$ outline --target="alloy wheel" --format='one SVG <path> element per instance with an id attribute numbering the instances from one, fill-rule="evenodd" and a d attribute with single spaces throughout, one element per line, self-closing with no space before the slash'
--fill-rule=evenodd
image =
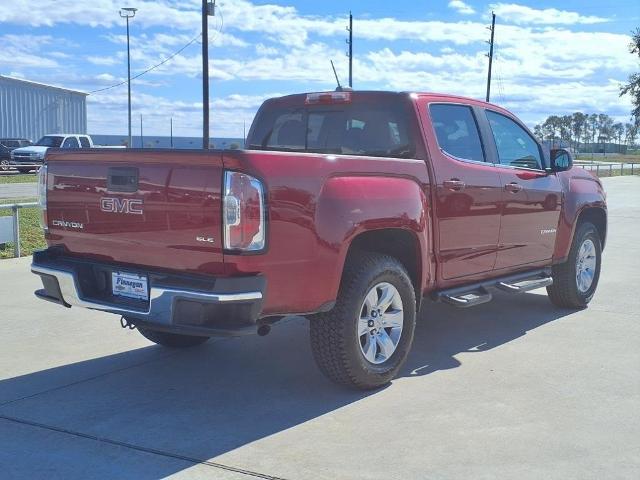
<path id="1" fill-rule="evenodd" d="M 367 294 L 361 307 L 357 327 L 357 331 L 360 349 L 366 360 L 373 364 L 381 364 L 388 360 L 397 349 L 403 329 L 404 315 L 402 299 L 397 289 L 391 283 L 383 282 L 374 286 Z"/>

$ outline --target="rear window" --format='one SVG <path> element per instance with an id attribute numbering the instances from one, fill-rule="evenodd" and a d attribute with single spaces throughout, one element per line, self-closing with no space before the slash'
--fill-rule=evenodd
<path id="1" fill-rule="evenodd" d="M 409 115 L 407 109 L 399 102 L 361 103 L 297 107 L 262 107 L 247 140 L 248 148 L 253 149 L 291 151 L 317 153 L 410 158 L 415 155 L 415 147 L 409 132 Z"/>
<path id="2" fill-rule="evenodd" d="M 483 149 L 474 115 L 470 107 L 461 105 L 449 104 L 433 104 L 429 107 L 433 126 L 435 131 L 439 146 L 443 151 L 457 158 L 477 161 L 481 162 L 485 161 Z"/>
<path id="3" fill-rule="evenodd" d="M 64 137 L 60 136 L 43 136 L 36 144 L 37 146 L 41 146 L 59 148 L 62 143 L 64 139 Z"/>

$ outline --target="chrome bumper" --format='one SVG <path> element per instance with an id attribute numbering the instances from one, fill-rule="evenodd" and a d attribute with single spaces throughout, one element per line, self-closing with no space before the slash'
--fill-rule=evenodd
<path id="1" fill-rule="evenodd" d="M 263 294 L 259 291 L 251 291 L 239 293 L 214 293 L 165 288 L 150 285 L 148 308 L 144 309 L 136 309 L 108 303 L 100 303 L 83 299 L 78 286 L 76 276 L 73 272 L 32 264 L 31 271 L 36 274 L 55 278 L 59 289 L 60 298 L 36 292 L 39 297 L 69 306 L 75 306 L 112 313 L 139 320 L 143 322 L 167 327 L 176 326 L 174 316 L 177 300 L 191 301 L 202 304 L 209 304 L 230 305 L 257 302 L 262 300 Z"/>

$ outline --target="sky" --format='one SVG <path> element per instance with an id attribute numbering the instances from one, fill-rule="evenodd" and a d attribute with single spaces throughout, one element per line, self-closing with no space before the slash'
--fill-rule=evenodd
<path id="1" fill-rule="evenodd" d="M 593 1 L 589 0 L 493 2 L 451 0 L 337 1 L 274 0 L 267 2 L 241 0 L 217 0 L 216 16 L 210 18 L 211 137 L 241 137 L 264 99 L 289 93 L 330 90 L 336 86 L 330 62 L 333 58 L 343 85 L 348 81 L 347 37 L 348 9 L 354 15 L 354 89 L 443 92 L 484 99 L 486 88 L 488 40 L 491 11 L 496 12 L 495 49 L 491 101 L 510 109 L 531 127 L 553 113 L 560 115 L 578 111 L 609 114 L 619 121 L 629 121 L 630 98 L 619 98 L 618 91 L 631 72 L 640 70 L 638 59 L 629 53 L 630 32 L 640 26 L 640 0 Z M 131 24 L 132 76 L 160 62 L 195 39 L 193 43 L 168 62 L 132 82 L 134 134 L 141 114 L 146 135 L 168 135 L 172 117 L 176 136 L 197 136 L 202 132 L 201 45 L 201 0 L 0 0 L 11 6 L 0 8 L 0 74 L 91 92 L 126 80 L 126 25 L 118 13 L 120 6 L 139 8 Z M 127 129 L 127 89 L 124 85 L 87 96 L 89 133 L 125 134 Z"/>

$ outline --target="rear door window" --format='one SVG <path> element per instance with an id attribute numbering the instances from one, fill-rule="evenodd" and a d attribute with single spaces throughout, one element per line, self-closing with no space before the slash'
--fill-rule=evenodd
<path id="1" fill-rule="evenodd" d="M 61 147 L 61 148 L 66 149 L 75 149 L 79 148 L 79 144 L 77 139 L 75 138 L 77 137 L 67 137 L 63 143 Z"/>
<path id="2" fill-rule="evenodd" d="M 483 148 L 474 114 L 469 106 L 450 104 L 431 104 L 429 108 L 433 126 L 440 149 L 451 156 L 462 159 L 484 162 L 485 158 Z"/>
<path id="3" fill-rule="evenodd" d="M 80 143 L 83 149 L 84 148 L 90 148 L 90 143 L 88 138 L 86 137 L 81 136 L 80 138 L 79 136 Z"/>
<path id="4" fill-rule="evenodd" d="M 283 108 L 264 107 L 258 116 L 247 140 L 248 148 L 257 149 L 293 151 L 318 153 L 409 158 L 415 155 L 415 147 L 409 131 L 410 114 L 400 103 L 384 103 L 363 103 Z"/>

